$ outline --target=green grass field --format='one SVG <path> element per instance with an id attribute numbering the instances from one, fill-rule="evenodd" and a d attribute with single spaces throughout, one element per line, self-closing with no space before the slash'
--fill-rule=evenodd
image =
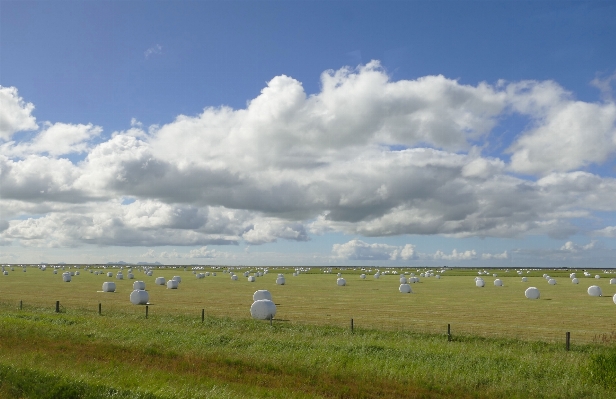
<path id="1" fill-rule="evenodd" d="M 616 287 L 608 283 L 613 274 L 603 274 L 600 280 L 581 277 L 579 285 L 572 285 L 565 271 L 548 271 L 559 283 L 551 287 L 538 270 L 529 274 L 529 283 L 522 283 L 515 272 L 496 271 L 506 286 L 494 287 L 492 277 L 484 276 L 486 287 L 477 289 L 474 284 L 475 270 L 446 271 L 441 279 L 425 278 L 412 286 L 415 294 L 399 294 L 399 275 L 359 278 L 360 270 L 343 270 L 348 286 L 336 286 L 336 268 L 329 275 L 315 268 L 294 278 L 289 270 L 270 269 L 270 273 L 250 284 L 237 269 L 239 281 L 232 281 L 228 274 L 216 269 L 218 276 L 198 279 L 189 271 L 179 269 L 156 270 L 151 278 L 135 270 L 135 280 L 119 280 L 86 272 L 82 267 L 71 283 L 63 283 L 61 274 L 30 268 L 24 274 L 19 267 L 0 279 L 0 397 L 13 398 L 281 398 L 334 397 L 399 398 L 488 397 L 614 398 L 616 393 L 616 306 L 611 299 Z M 279 309 L 273 322 L 251 320 L 249 310 L 256 289 L 269 289 Z M 149 318 L 145 319 L 145 307 L 132 305 L 129 301 L 133 281 L 144 280 L 150 295 Z M 155 276 L 170 278 L 177 274 L 183 278 L 178 291 L 154 284 Z M 541 300 L 532 301 L 523 297 L 528 285 L 541 289 Z M 590 298 L 585 291 L 593 283 L 602 287 L 604 297 Z M 117 293 L 100 293 L 103 281 L 116 281 Z M 572 332 L 572 351 L 564 351 L 565 331 Z M 277 286 L 274 280 L 280 271 L 286 275 L 286 286 Z M 452 325 L 453 341 L 449 343 L 445 334 L 448 322 Z M 55 301 L 61 301 L 61 313 L 55 313 Z M 348 327 L 352 317 L 356 326 L 353 334 Z M 206 319 L 201 322 L 201 308 L 206 310 Z M 98 303 L 102 304 L 102 315 L 98 315 Z"/>

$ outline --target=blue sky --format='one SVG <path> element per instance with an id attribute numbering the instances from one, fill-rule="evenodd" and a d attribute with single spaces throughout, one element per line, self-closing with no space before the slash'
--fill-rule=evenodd
<path id="1" fill-rule="evenodd" d="M 616 263 L 616 113 L 613 94 L 616 72 L 616 6 L 611 2 L 521 1 L 296 2 L 151 1 L 1 1 L 0 6 L 0 158 L 0 263 L 55 262 L 159 261 L 163 263 L 334 265 L 584 266 L 613 267 Z"/>

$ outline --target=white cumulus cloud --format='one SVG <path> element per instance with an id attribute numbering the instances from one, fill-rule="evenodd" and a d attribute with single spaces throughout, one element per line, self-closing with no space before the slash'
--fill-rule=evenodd
<path id="1" fill-rule="evenodd" d="M 35 106 L 31 103 L 26 103 L 18 94 L 17 88 L 13 87 L 6 87 L 0 86 L 0 140 L 9 140 L 14 133 L 20 131 L 36 130 L 38 128 L 35 117 L 31 114 Z"/>

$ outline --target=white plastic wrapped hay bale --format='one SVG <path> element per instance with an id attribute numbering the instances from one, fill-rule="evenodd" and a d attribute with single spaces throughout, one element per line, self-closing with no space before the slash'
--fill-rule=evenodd
<path id="1" fill-rule="evenodd" d="M 425 273 L 420 273 L 420 277 L 425 277 Z"/>
<path id="2" fill-rule="evenodd" d="M 615 293 L 613 297 L 613 301 L 616 305 L 616 294 Z"/>
<path id="3" fill-rule="evenodd" d="M 136 289 L 131 292 L 130 297 L 130 302 L 135 305 L 144 305 L 148 304 L 149 299 L 149 295 L 147 291 L 138 289 Z"/>
<path id="4" fill-rule="evenodd" d="M 399 292 L 402 293 L 412 293 L 412 290 L 410 285 L 405 283 L 404 284 L 400 284 L 399 288 Z"/>
<path id="5" fill-rule="evenodd" d="M 365 274 L 361 274 L 360 277 L 361 279 L 365 279 L 366 277 L 366 275 Z"/>
<path id="6" fill-rule="evenodd" d="M 548 280 L 548 284 L 552 285 L 556 285 L 557 283 L 555 279 L 551 278 Z"/>
<path id="7" fill-rule="evenodd" d="M 494 286 L 503 286 L 503 284 L 502 280 L 498 279 L 495 279 L 494 282 Z"/>
<path id="8" fill-rule="evenodd" d="M 66 272 L 65 271 L 62 275 L 64 283 L 65 282 L 71 282 L 71 277 L 70 273 Z"/>
<path id="9" fill-rule="evenodd" d="M 610 283 L 611 285 L 616 284 L 616 278 L 612 278 L 611 280 L 610 278 Z"/>
<path id="10" fill-rule="evenodd" d="M 181 277 L 179 276 L 175 276 L 171 279 L 177 281 L 179 283 L 181 283 Z"/>
<path id="11" fill-rule="evenodd" d="M 57 274 L 59 272 L 57 270 L 53 270 L 53 274 Z"/>
<path id="12" fill-rule="evenodd" d="M 179 282 L 176 280 L 175 280 L 172 279 L 167 281 L 167 289 L 177 289 L 179 285 Z"/>
<path id="13" fill-rule="evenodd" d="M 6 271 L 3 271 L 3 275 L 6 275 L 4 276 L 8 275 L 8 271 L 4 270 Z"/>
<path id="14" fill-rule="evenodd" d="M 116 288 L 116 286 L 114 282 L 104 282 L 102 286 L 102 291 L 105 292 L 115 292 Z"/>
<path id="15" fill-rule="evenodd" d="M 205 276 L 207 277 L 210 276 L 210 272 L 205 272 Z"/>
<path id="16" fill-rule="evenodd" d="M 380 277 L 380 273 L 375 273 L 374 276 L 375 279 L 379 279 Z"/>
<path id="17" fill-rule="evenodd" d="M 442 276 L 438 274 L 436 275 L 435 276 L 436 279 L 440 279 L 441 277 Z"/>
<path id="18" fill-rule="evenodd" d="M 273 301 L 266 299 L 262 299 L 253 302 L 250 309 L 251 316 L 255 319 L 264 320 L 268 320 L 273 319 L 276 313 L 276 306 Z"/>
<path id="19" fill-rule="evenodd" d="M 528 280 L 528 278 L 526 277 L 522 277 L 522 282 L 527 282 Z"/>
<path id="20" fill-rule="evenodd" d="M 133 284 L 133 289 L 136 290 L 145 290 L 145 282 L 143 281 L 135 281 Z"/>
<path id="21" fill-rule="evenodd" d="M 343 278 L 337 278 L 337 285 L 340 286 L 345 286 L 346 284 L 346 280 Z"/>
<path id="22" fill-rule="evenodd" d="M 342 277 L 342 273 L 337 273 L 337 277 L 339 278 Z"/>
<path id="23" fill-rule="evenodd" d="M 483 279 L 477 279 L 475 283 L 476 283 L 476 287 L 484 287 L 485 285 L 485 283 Z"/>
<path id="24" fill-rule="evenodd" d="M 529 299 L 538 299 L 540 298 L 540 294 L 539 290 L 535 287 L 530 287 L 526 289 L 525 293 L 525 297 Z"/>
<path id="25" fill-rule="evenodd" d="M 155 280 L 155 284 L 160 285 L 165 285 L 166 283 L 166 281 L 164 277 L 157 277 Z"/>
<path id="26" fill-rule="evenodd" d="M 134 274 L 132 273 L 128 273 L 127 276 L 128 279 L 134 279 Z"/>
<path id="27" fill-rule="evenodd" d="M 576 278 L 576 274 L 574 273 L 570 273 L 570 279 Z"/>
<path id="28" fill-rule="evenodd" d="M 276 280 L 276 284 L 279 285 L 285 285 L 286 280 L 285 279 L 283 276 L 278 276 Z"/>
<path id="29" fill-rule="evenodd" d="M 578 284 L 579 282 L 578 278 L 573 278 L 572 281 L 573 284 Z"/>
<path id="30" fill-rule="evenodd" d="M 255 282 L 256 280 L 257 279 L 253 276 L 248 276 L 247 280 L 249 281 L 247 282 Z"/>
<path id="31" fill-rule="evenodd" d="M 123 275 L 121 272 L 118 272 L 116 276 L 116 279 L 122 280 L 124 276 Z"/>
<path id="32" fill-rule="evenodd" d="M 595 285 L 593 285 L 589 287 L 587 291 L 589 296 L 598 297 L 602 296 L 602 291 L 600 287 Z"/>
<path id="33" fill-rule="evenodd" d="M 407 281 L 406 277 L 402 275 L 403 276 L 400 276 L 399 280 L 400 284 L 407 284 Z"/>
<path id="34" fill-rule="evenodd" d="M 231 280 L 236 281 L 238 280 L 238 276 L 234 274 L 232 275 L 231 276 Z"/>
<path id="35" fill-rule="evenodd" d="M 244 277 L 248 277 L 250 274 L 251 273 L 247 271 L 245 272 L 244 273 Z"/>
<path id="36" fill-rule="evenodd" d="M 600 279 L 601 278 L 600 275 L 595 275 L 594 279 L 595 278 L 596 279 Z"/>
<path id="37" fill-rule="evenodd" d="M 146 273 L 147 276 L 152 276 L 153 275 L 153 271 L 149 271 L 147 272 Z"/>
<path id="38" fill-rule="evenodd" d="M 107 277 L 113 277 L 113 273 L 112 272 L 108 272 L 107 275 Z"/>
<path id="39" fill-rule="evenodd" d="M 495 277 L 496 279 L 497 275 L 496 272 L 495 274 L 494 272 L 493 277 Z"/>
<path id="40" fill-rule="evenodd" d="M 265 299 L 272 300 L 272 296 L 270 292 L 267 290 L 257 290 L 253 295 L 253 301 L 255 301 Z"/>

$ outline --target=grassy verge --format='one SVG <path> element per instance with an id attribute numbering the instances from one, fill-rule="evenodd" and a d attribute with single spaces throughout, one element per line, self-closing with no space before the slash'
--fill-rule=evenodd
<path id="1" fill-rule="evenodd" d="M 42 310 L 5 310 L 0 315 L 0 395 L 9 398 L 239 398 L 243 397 L 300 398 L 316 397 L 333 398 L 383 398 L 504 397 L 605 398 L 614 397 L 613 375 L 616 368 L 616 352 L 605 345 L 579 345 L 566 352 L 563 345 L 535 341 L 458 336 L 451 343 L 442 335 L 372 329 L 356 329 L 354 334 L 343 328 L 276 321 L 273 325 L 246 319 L 207 317 L 204 322 L 180 315 L 163 315 L 146 319 L 133 313 L 119 312 L 106 316 L 77 311 L 59 314 Z"/>

